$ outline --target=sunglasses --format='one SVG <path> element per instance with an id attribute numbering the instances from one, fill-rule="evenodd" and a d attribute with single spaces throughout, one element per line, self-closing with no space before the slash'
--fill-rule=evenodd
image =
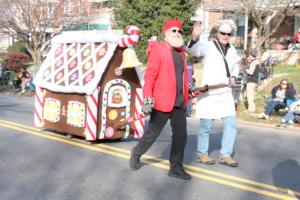
<path id="1" fill-rule="evenodd" d="M 281 85 L 288 85 L 288 83 L 281 83 Z"/>
<path id="2" fill-rule="evenodd" d="M 174 29 L 170 31 L 174 32 L 172 33 L 176 33 L 176 32 L 180 34 L 182 34 L 182 31 L 180 30 Z"/>
<path id="3" fill-rule="evenodd" d="M 224 36 L 226 35 L 230 37 L 231 35 L 232 37 L 232 33 L 227 33 L 220 31 L 220 34 Z"/>

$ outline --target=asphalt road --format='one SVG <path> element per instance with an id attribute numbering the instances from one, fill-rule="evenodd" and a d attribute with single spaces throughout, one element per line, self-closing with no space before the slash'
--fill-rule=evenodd
<path id="1" fill-rule="evenodd" d="M 297 129 L 278 128 L 244 123 L 239 123 L 235 157 L 239 162 L 239 168 L 232 168 L 218 164 L 211 166 L 203 165 L 195 162 L 198 119 L 188 117 L 188 142 L 186 146 L 185 159 L 186 169 L 192 176 L 192 180 L 188 181 L 167 177 L 169 165 L 167 161 L 170 147 L 170 127 L 167 125 L 156 142 L 143 158 L 144 165 L 139 171 L 131 171 L 128 165 L 130 150 L 138 141 L 132 140 L 117 142 L 102 142 L 90 144 L 77 138 L 69 138 L 63 135 L 39 129 L 33 128 L 33 112 L 34 98 L 0 93 L 0 200 L 33 200 L 37 199 L 46 200 L 91 200 L 95 199 L 146 200 L 183 200 L 212 200 L 216 199 L 231 200 L 300 199 L 300 157 L 299 153 L 300 133 Z M 220 146 L 222 121 L 215 121 L 214 131 L 211 135 L 211 156 L 218 160 L 218 150 Z"/>

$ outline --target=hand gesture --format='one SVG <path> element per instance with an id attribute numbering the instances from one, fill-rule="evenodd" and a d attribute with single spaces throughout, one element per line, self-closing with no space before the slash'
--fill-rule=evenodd
<path id="1" fill-rule="evenodd" d="M 203 31 L 202 27 L 202 23 L 199 21 L 195 21 L 193 28 L 192 37 L 193 40 L 195 41 L 199 40 L 199 38 Z"/>
<path id="2" fill-rule="evenodd" d="M 229 81 L 229 85 L 230 87 L 234 87 L 236 84 L 236 78 L 234 77 L 230 77 Z"/>
<path id="3" fill-rule="evenodd" d="M 151 97 L 145 97 L 143 98 L 142 107 L 142 112 L 145 114 L 149 114 L 152 110 L 153 107 L 154 109 L 154 99 Z"/>

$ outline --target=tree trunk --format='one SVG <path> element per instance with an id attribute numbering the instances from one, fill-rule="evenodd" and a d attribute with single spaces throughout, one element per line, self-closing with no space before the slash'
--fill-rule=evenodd
<path id="1" fill-rule="evenodd" d="M 34 62 L 36 66 L 40 66 L 40 65 L 42 61 L 41 57 L 41 53 L 39 49 L 35 49 L 29 48 L 27 46 L 27 49 L 31 56 L 33 61 Z"/>
<path id="2" fill-rule="evenodd" d="M 265 41 L 264 29 L 262 27 L 264 26 L 260 26 L 257 30 L 257 46 L 256 44 L 257 55 L 260 59 L 261 58 L 263 54 L 263 49 Z"/>

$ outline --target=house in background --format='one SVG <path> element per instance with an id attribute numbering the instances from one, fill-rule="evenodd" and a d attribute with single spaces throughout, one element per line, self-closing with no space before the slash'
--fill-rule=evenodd
<path id="1" fill-rule="evenodd" d="M 67 0 L 64 6 L 64 12 L 63 16 L 65 19 L 62 25 L 64 31 L 69 30 L 107 30 L 112 29 L 113 18 L 113 8 L 109 7 L 109 0 Z"/>
<path id="2" fill-rule="evenodd" d="M 13 44 L 13 38 L 8 34 L 6 30 L 2 29 L 0 29 L 0 53 L 3 52 L 5 52 L 8 47 Z"/>
<path id="3" fill-rule="evenodd" d="M 214 34 L 213 29 L 215 22 L 220 19 L 225 18 L 230 18 L 234 20 L 237 26 L 237 31 L 235 35 L 232 39 L 236 46 L 241 49 L 246 49 L 248 45 L 248 42 L 251 42 L 250 48 L 255 48 L 256 44 L 256 30 L 251 23 L 249 19 L 247 14 L 243 13 L 235 12 L 238 10 L 243 10 L 241 7 L 241 1 L 237 0 L 203 0 L 200 7 L 196 12 L 203 21 L 204 28 L 204 32 L 201 40 L 207 40 Z M 284 37 L 293 37 L 296 33 L 300 25 L 300 11 L 293 16 L 288 17 L 284 22 L 284 26 L 280 26 L 274 35 L 269 40 L 279 42 Z M 274 26 L 274 22 L 277 20 L 275 16 L 271 21 L 267 31 L 271 31 Z M 266 44 L 266 48 L 276 48 L 276 44 Z M 296 4 L 300 9 L 300 4 Z M 251 41 L 248 40 L 251 38 Z M 284 4 L 284 0 L 282 3 Z"/>
<path id="4" fill-rule="evenodd" d="M 53 34 L 61 31 L 78 30 L 111 30 L 113 21 L 112 16 L 112 8 L 109 7 L 109 0 L 66 0 L 61 11 L 59 16 L 61 23 L 60 27 L 50 27 L 47 29 L 47 33 L 50 39 Z M 7 30 L 0 29 L 0 52 L 5 52 L 7 48 L 15 42 L 18 38 L 13 38 L 8 34 Z M 49 0 L 48 3 L 51 4 L 57 4 L 58 0 Z M 50 5 L 48 12 L 52 12 Z"/>

